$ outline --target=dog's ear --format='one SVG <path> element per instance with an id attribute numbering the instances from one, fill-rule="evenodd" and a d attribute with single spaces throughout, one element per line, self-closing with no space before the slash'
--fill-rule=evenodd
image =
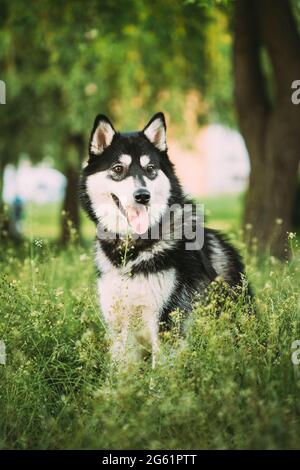
<path id="1" fill-rule="evenodd" d="M 155 147 L 161 151 L 167 151 L 166 134 L 166 126 L 164 114 L 160 112 L 155 114 L 143 130 L 144 134 L 147 138 Z"/>
<path id="2" fill-rule="evenodd" d="M 89 148 L 90 154 L 95 155 L 100 155 L 111 143 L 115 134 L 115 130 L 109 119 L 104 115 L 101 114 L 96 117 L 91 135 Z"/>

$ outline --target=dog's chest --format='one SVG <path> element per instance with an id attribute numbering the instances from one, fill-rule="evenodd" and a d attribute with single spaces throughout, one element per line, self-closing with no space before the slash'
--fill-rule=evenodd
<path id="1" fill-rule="evenodd" d="M 117 268 L 113 265 L 102 250 L 98 247 L 96 260 L 98 268 L 101 273 L 98 283 L 98 290 L 102 312 L 107 322 L 117 316 L 144 315 L 152 315 L 158 318 L 161 311 L 164 306 L 168 301 L 175 287 L 176 275 L 174 269 L 167 269 L 156 273 L 142 274 L 131 276 L 129 271 L 125 269 Z"/>

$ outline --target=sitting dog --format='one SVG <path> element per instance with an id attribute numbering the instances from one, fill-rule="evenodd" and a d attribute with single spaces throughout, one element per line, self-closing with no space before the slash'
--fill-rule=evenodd
<path id="1" fill-rule="evenodd" d="M 177 309 L 187 314 L 191 309 L 196 295 L 203 295 L 208 285 L 219 275 L 234 290 L 243 281 L 243 266 L 240 256 L 222 235 L 213 230 L 204 228 L 201 215 L 185 196 L 167 152 L 165 119 L 163 113 L 156 113 L 142 131 L 127 133 L 118 133 L 105 115 L 97 115 L 91 134 L 89 149 L 89 159 L 82 172 L 81 185 L 81 200 L 84 208 L 97 227 L 96 250 L 96 262 L 98 274 L 98 291 L 102 313 L 110 331 L 112 342 L 112 356 L 117 362 L 125 358 L 131 346 L 136 352 L 140 347 L 150 348 L 154 367 L 159 344 L 158 336 L 161 326 L 170 324 L 170 313 Z"/>

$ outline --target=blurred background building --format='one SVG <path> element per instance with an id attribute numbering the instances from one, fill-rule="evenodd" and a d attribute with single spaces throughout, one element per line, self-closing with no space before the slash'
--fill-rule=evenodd
<path id="1" fill-rule="evenodd" d="M 209 125 L 199 130 L 188 148 L 172 138 L 168 143 L 170 157 L 175 165 L 177 172 L 186 192 L 199 198 L 227 194 L 234 194 L 245 191 L 248 182 L 249 170 L 249 158 L 242 137 L 238 132 L 220 125 Z M 62 203 L 66 186 L 66 179 L 62 172 L 57 170 L 47 161 L 34 165 L 25 156 L 17 166 L 9 165 L 5 168 L 3 193 L 4 201 L 11 205 L 17 196 L 21 197 L 24 203 L 31 202 L 41 205 L 48 203 Z"/>

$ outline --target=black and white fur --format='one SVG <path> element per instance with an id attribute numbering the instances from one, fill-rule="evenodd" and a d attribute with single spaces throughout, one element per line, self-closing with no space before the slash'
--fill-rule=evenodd
<path id="1" fill-rule="evenodd" d="M 81 199 L 84 207 L 90 217 L 104 232 L 115 235 L 114 239 L 101 237 L 96 239 L 96 262 L 98 274 L 98 291 L 102 313 L 111 333 L 113 358 L 118 361 L 125 357 L 131 347 L 135 352 L 140 344 L 150 345 L 153 366 L 159 346 L 158 334 L 161 325 L 170 324 L 170 313 L 176 309 L 186 312 L 190 311 L 196 294 L 204 294 L 206 288 L 216 275 L 220 276 L 231 286 L 239 285 L 242 281 L 243 266 L 239 255 L 223 236 L 211 229 L 205 229 L 203 249 L 186 251 L 184 239 L 145 239 L 138 235 L 130 239 L 130 248 L 125 261 L 124 258 L 124 236 L 135 231 L 127 218 L 128 211 L 133 211 L 134 226 L 141 230 L 139 223 L 148 223 L 148 228 L 160 223 L 169 205 L 177 204 L 181 207 L 187 202 L 167 152 L 165 119 L 162 113 L 157 113 L 142 131 L 130 133 L 118 133 L 105 115 L 97 115 L 91 135 L 89 150 L 89 159 L 82 173 L 81 190 Z M 147 201 L 138 202 L 135 198 L 138 191 L 146 191 L 149 197 Z"/>

